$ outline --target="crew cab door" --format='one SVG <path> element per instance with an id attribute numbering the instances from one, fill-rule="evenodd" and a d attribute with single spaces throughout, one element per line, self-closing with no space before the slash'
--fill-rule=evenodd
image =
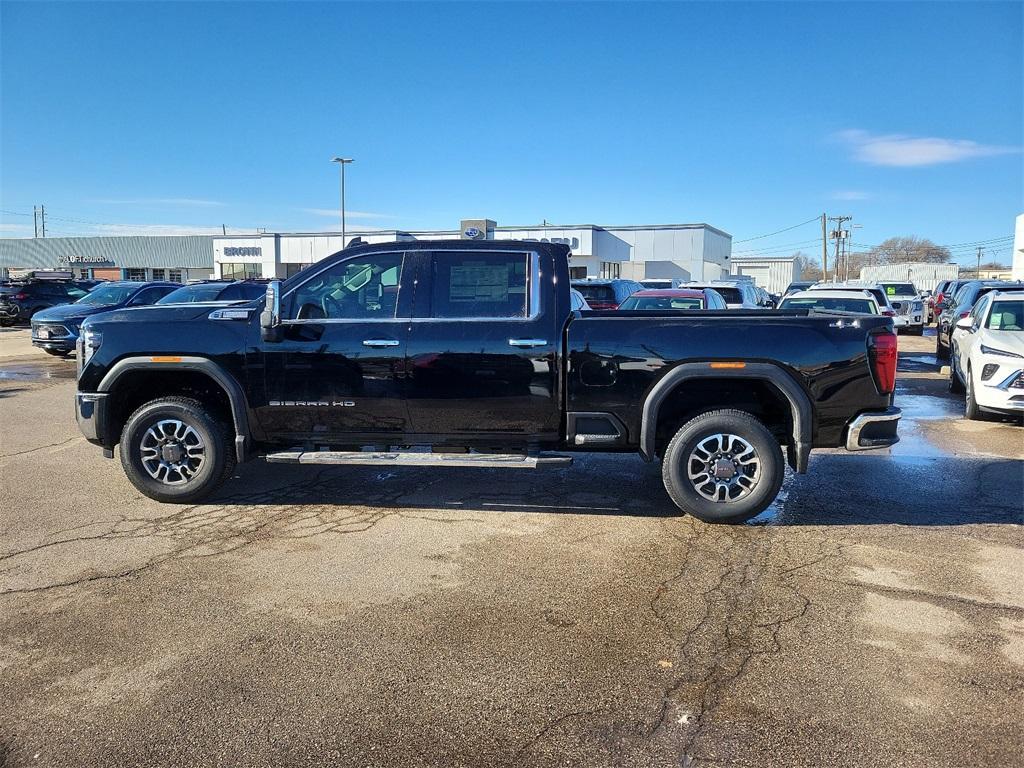
<path id="1" fill-rule="evenodd" d="M 370 253 L 340 259 L 321 269 L 309 268 L 310 276 L 282 295 L 282 341 L 260 343 L 264 369 L 264 391 L 256 410 L 261 425 L 271 439 L 338 442 L 387 433 L 401 433 L 407 429 L 405 361 L 413 283 L 404 251 Z"/>
<path id="2" fill-rule="evenodd" d="M 561 416 L 558 384 L 562 320 L 553 300 L 551 255 L 533 252 L 491 249 L 454 249 L 421 252 L 414 316 L 410 325 L 408 399 L 411 423 L 415 434 L 440 436 L 447 440 L 471 435 L 496 437 L 499 442 L 558 438 Z"/>

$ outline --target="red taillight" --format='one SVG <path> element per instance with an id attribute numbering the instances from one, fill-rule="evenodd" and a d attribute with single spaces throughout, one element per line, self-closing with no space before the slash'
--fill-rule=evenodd
<path id="1" fill-rule="evenodd" d="M 894 317 L 896 313 L 895 312 L 894 310 L 890 309 L 883 309 L 881 312 L 882 315 L 889 317 Z"/>
<path id="2" fill-rule="evenodd" d="M 889 331 L 868 335 L 868 350 L 870 362 L 876 386 L 880 394 L 889 394 L 894 391 L 896 375 L 898 350 L 896 333 Z"/>
<path id="3" fill-rule="evenodd" d="M 959 319 L 966 317 L 970 314 L 970 310 L 966 310 L 961 312 L 958 316 Z"/>
<path id="4" fill-rule="evenodd" d="M 22 292 L 19 292 L 12 297 L 18 300 L 24 300 L 28 298 L 28 294 Z"/>

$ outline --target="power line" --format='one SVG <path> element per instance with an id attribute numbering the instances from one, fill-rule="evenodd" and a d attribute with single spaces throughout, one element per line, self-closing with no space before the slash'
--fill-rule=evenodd
<path id="1" fill-rule="evenodd" d="M 748 238 L 732 241 L 734 244 L 739 243 L 748 242 L 754 240 L 766 238 L 792 230 L 820 220 L 820 216 L 816 216 L 807 221 L 773 232 Z"/>

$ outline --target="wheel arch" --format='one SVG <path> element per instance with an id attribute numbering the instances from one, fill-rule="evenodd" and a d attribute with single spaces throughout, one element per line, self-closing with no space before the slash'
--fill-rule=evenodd
<path id="1" fill-rule="evenodd" d="M 690 362 L 681 364 L 672 369 L 653 386 L 644 402 L 641 416 L 640 455 L 647 461 L 652 461 L 656 454 L 656 442 L 659 411 L 665 403 L 683 384 L 697 380 L 746 380 L 765 383 L 780 395 L 788 405 L 792 429 L 790 436 L 792 449 L 787 452 L 789 462 L 798 473 L 806 472 L 812 442 L 813 426 L 813 411 L 809 397 L 791 376 L 778 366 L 770 363 L 745 363 L 742 368 L 730 368 L 724 373 L 723 369 L 711 368 L 709 362 Z"/>
<path id="2" fill-rule="evenodd" d="M 252 445 L 252 439 L 245 393 L 237 379 L 214 361 L 204 357 L 178 356 L 171 360 L 157 362 L 150 356 L 124 358 L 113 365 L 100 382 L 97 392 L 112 393 L 142 373 L 148 374 L 162 372 L 188 373 L 197 376 L 202 376 L 221 392 L 226 400 L 235 434 L 235 451 L 238 463 L 245 461 Z"/>

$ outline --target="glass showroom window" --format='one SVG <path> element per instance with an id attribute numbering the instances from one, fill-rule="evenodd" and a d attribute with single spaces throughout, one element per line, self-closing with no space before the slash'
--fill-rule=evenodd
<path id="1" fill-rule="evenodd" d="M 144 282 L 147 280 L 145 268 L 130 268 L 126 270 L 126 280 Z"/>
<path id="2" fill-rule="evenodd" d="M 258 278 L 262 277 L 262 265 L 258 263 L 221 262 L 221 277 L 225 279 L 233 279 L 237 280 Z"/>
<path id="3" fill-rule="evenodd" d="M 166 269 L 158 269 L 154 268 L 152 271 L 152 279 L 162 281 L 166 279 Z"/>
<path id="4" fill-rule="evenodd" d="M 600 269 L 600 277 L 606 279 L 619 279 L 621 275 L 621 266 L 619 262 L 601 262 Z"/>
<path id="5" fill-rule="evenodd" d="M 169 281 L 179 283 L 183 282 L 182 275 L 182 270 L 178 269 L 170 269 L 169 272 Z"/>

